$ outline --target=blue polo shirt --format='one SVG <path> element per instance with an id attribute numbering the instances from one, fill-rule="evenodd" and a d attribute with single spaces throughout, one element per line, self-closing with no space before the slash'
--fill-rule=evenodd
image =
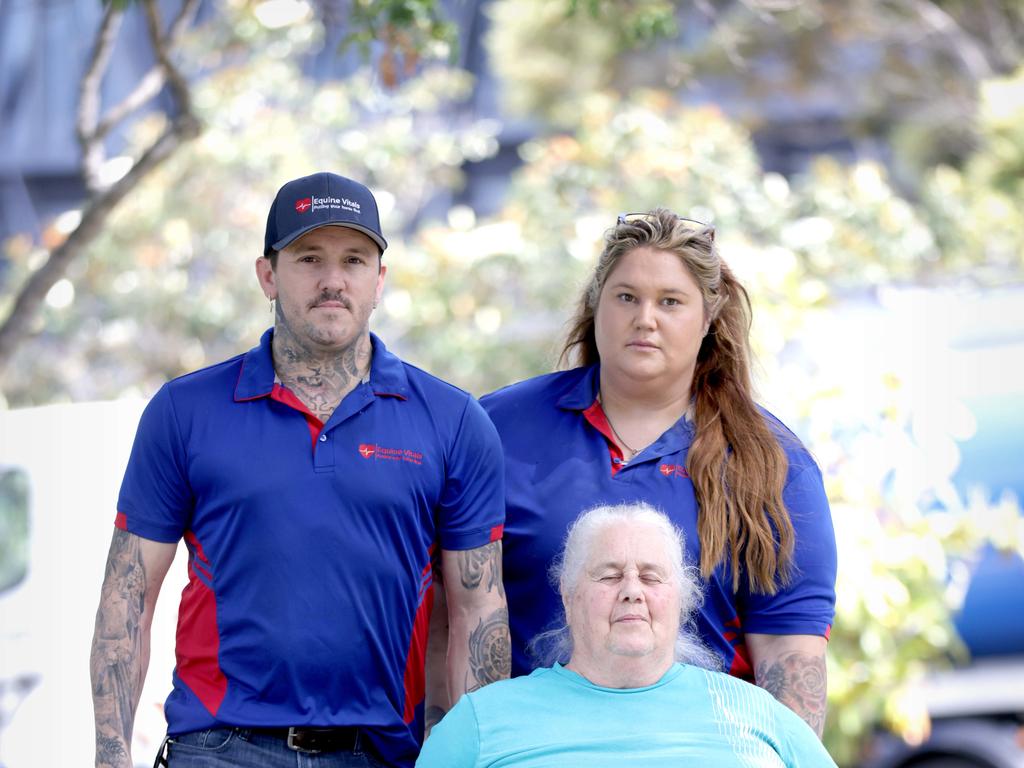
<path id="1" fill-rule="evenodd" d="M 422 734 L 423 664 L 432 592 L 432 558 L 435 548 L 464 551 L 500 538 L 503 519 L 502 456 L 494 428 L 472 396 L 398 359 L 374 336 L 370 376 L 346 396 L 324 425 L 288 390 L 275 382 L 269 330 L 258 347 L 241 356 L 174 380 L 161 387 L 143 413 L 118 502 L 117 526 L 152 541 L 187 543 L 189 582 L 181 597 L 172 692 L 165 705 L 171 735 L 216 726 L 360 726 L 390 765 L 412 765 Z"/>
<path id="2" fill-rule="evenodd" d="M 628 463 L 623 462 L 598 401 L 599 369 L 595 366 L 545 375 L 507 387 L 480 399 L 503 440 L 506 474 L 506 522 L 503 540 L 505 585 L 510 617 L 513 675 L 527 674 L 538 665 L 526 648 L 531 639 L 561 619 L 561 600 L 548 579 L 549 567 L 562 548 L 569 524 L 582 512 L 597 505 L 645 501 L 667 514 L 685 533 L 688 560 L 699 564 L 698 509 L 694 488 L 686 468 L 687 454 L 693 438 L 693 425 L 684 417 Z M 711 648 L 723 658 L 724 669 L 741 678 L 753 678 L 744 633 L 828 635 L 834 613 L 836 554 L 831 516 L 818 467 L 796 437 L 770 414 L 764 413 L 787 455 L 789 466 L 783 497 L 796 533 L 794 578 L 788 587 L 771 596 L 750 593 L 743 577 L 740 592 L 733 592 L 730 564 L 722 563 L 705 585 L 703 605 L 695 619 L 698 631 Z"/>

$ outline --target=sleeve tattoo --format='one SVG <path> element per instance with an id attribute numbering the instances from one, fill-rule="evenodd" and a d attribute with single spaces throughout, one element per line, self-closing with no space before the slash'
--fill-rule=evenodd
<path id="1" fill-rule="evenodd" d="M 496 587 L 503 598 L 505 593 L 502 578 L 502 564 L 500 548 L 496 542 L 482 547 L 457 553 L 460 578 L 463 589 L 472 590 L 478 589 L 486 578 L 486 592 L 490 592 Z"/>
<path id="2" fill-rule="evenodd" d="M 476 549 L 457 552 L 460 582 L 463 588 L 469 591 L 475 591 L 481 588 L 487 593 L 496 592 L 503 605 L 485 617 L 481 617 L 469 636 L 469 664 L 466 690 L 475 690 L 497 680 L 509 678 L 511 666 L 511 644 L 508 626 L 508 612 L 505 604 L 505 592 L 502 579 L 502 558 L 500 544 L 495 542 Z"/>
<path id="3" fill-rule="evenodd" d="M 90 665 L 96 724 L 96 766 L 128 766 L 128 752 L 136 708 L 141 694 L 143 669 L 141 622 L 145 604 L 146 575 L 138 537 L 121 530 L 115 530 L 108 557 L 96 620 Z"/>
<path id="4" fill-rule="evenodd" d="M 766 690 L 806 721 L 819 737 L 823 734 L 826 712 L 827 675 L 825 659 L 817 655 L 793 651 L 776 659 L 759 663 L 754 671 L 757 684 Z"/>
<path id="5" fill-rule="evenodd" d="M 477 627 L 471 632 L 469 640 L 469 673 L 474 681 L 467 685 L 467 691 L 475 690 L 498 680 L 509 678 L 511 663 L 510 640 L 508 625 L 508 613 L 505 607 L 492 613 L 486 620 L 481 619 Z"/>

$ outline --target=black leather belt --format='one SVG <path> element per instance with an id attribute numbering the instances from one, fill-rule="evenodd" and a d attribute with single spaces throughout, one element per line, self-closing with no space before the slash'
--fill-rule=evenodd
<path id="1" fill-rule="evenodd" d="M 266 728 L 252 729 L 253 731 L 285 739 L 288 747 L 294 751 L 306 753 L 318 753 L 342 751 L 353 751 L 358 745 L 359 729 L 354 727 L 315 728 L 310 727 L 292 727 L 288 728 Z"/>

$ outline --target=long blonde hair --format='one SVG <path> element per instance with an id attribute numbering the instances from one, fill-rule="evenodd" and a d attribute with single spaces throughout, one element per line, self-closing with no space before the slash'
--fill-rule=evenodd
<path id="1" fill-rule="evenodd" d="M 786 453 L 753 399 L 750 366 L 749 337 L 752 316 L 748 294 L 719 256 L 712 228 L 698 226 L 661 207 L 646 215 L 621 221 L 607 233 L 604 250 L 571 318 L 560 362 L 587 366 L 599 362 L 594 318 L 602 288 L 621 258 L 637 248 L 646 247 L 675 254 L 698 283 L 710 329 L 699 350 L 691 389 L 695 404 L 695 436 L 686 461 L 699 504 L 698 529 L 701 574 L 706 580 L 727 557 L 731 565 L 733 590 L 738 591 L 744 573 L 751 591 L 773 595 L 791 576 L 794 535 L 793 526 L 782 498 L 788 467 Z"/>

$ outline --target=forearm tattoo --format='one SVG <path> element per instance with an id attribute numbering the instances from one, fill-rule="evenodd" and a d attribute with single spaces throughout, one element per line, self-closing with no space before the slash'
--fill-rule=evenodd
<path id="1" fill-rule="evenodd" d="M 99 608 L 97 612 L 90 665 L 96 726 L 96 766 L 129 766 L 128 753 L 136 708 L 141 694 L 143 670 L 141 622 L 145 603 L 146 575 L 138 537 L 118 529 L 114 533 L 108 557 Z"/>
<path id="2" fill-rule="evenodd" d="M 824 656 L 792 651 L 774 660 L 758 663 L 755 670 L 756 683 L 766 690 L 806 721 L 819 737 L 823 734 L 827 704 L 827 676 Z"/>
<path id="3" fill-rule="evenodd" d="M 475 590 L 485 583 L 485 591 L 490 592 L 496 588 L 501 596 L 505 595 L 502 576 L 502 562 L 500 542 L 493 542 L 485 546 L 474 549 L 458 552 L 457 557 L 460 580 L 464 589 Z"/>
<path id="4" fill-rule="evenodd" d="M 508 608 L 502 607 L 486 618 L 479 621 L 478 625 L 471 633 L 469 639 L 469 679 L 466 686 L 467 691 L 473 691 L 498 680 L 509 678 L 511 668 L 510 636 L 508 626 Z"/>

